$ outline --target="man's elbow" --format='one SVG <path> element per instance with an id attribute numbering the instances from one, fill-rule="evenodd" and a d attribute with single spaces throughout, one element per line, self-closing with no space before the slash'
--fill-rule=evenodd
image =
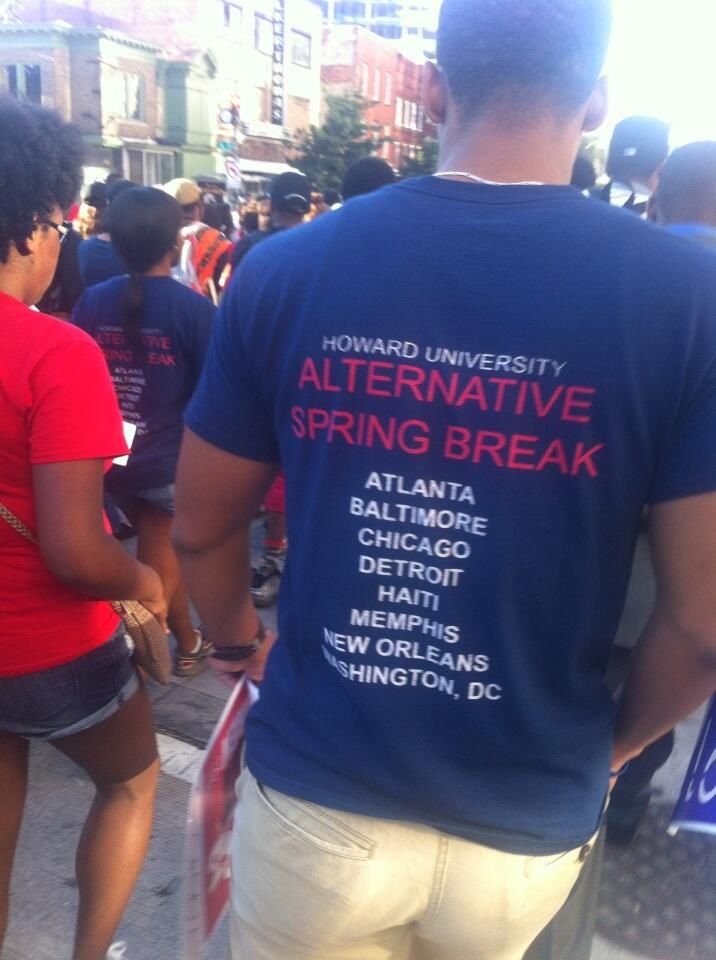
<path id="1" fill-rule="evenodd" d="M 683 609 L 676 611 L 672 611 L 668 617 L 667 622 L 671 629 L 677 633 L 685 649 L 689 650 L 707 669 L 716 671 L 716 610 L 702 610 Z"/>

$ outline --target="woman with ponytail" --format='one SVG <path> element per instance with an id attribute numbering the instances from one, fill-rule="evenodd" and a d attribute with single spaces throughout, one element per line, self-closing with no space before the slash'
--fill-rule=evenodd
<path id="1" fill-rule="evenodd" d="M 132 453 L 126 466 L 115 466 L 107 476 L 107 492 L 128 517 L 138 534 L 138 557 L 159 572 L 169 603 L 169 625 L 178 644 L 174 671 L 182 677 L 198 673 L 211 650 L 191 621 L 188 601 L 170 538 L 174 504 L 174 480 L 183 426 L 183 412 L 194 390 L 203 362 L 215 309 L 208 300 L 172 279 L 171 273 L 181 250 L 182 209 L 177 202 L 162 191 L 151 188 L 133 188 L 125 191 L 109 206 L 107 223 L 114 248 L 129 272 L 88 289 L 74 310 L 73 322 L 92 335 L 105 354 L 124 419 L 137 428 Z"/>

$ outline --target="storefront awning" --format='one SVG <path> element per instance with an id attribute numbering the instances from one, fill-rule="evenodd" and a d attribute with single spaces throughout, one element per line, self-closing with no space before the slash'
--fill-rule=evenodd
<path id="1" fill-rule="evenodd" d="M 243 175 L 272 176 L 276 176 L 282 173 L 294 171 L 297 169 L 288 164 L 269 161 L 253 160 L 245 158 L 239 158 L 239 167 Z"/>

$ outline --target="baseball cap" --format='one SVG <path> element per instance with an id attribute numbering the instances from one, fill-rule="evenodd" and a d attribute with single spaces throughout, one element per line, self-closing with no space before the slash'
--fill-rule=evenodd
<path id="1" fill-rule="evenodd" d="M 611 176 L 648 176 L 658 169 L 668 156 L 670 128 L 664 121 L 649 116 L 633 116 L 620 121 L 615 127 L 609 150 L 607 169 Z"/>
<path id="2" fill-rule="evenodd" d="M 201 191 L 197 184 L 192 180 L 185 178 L 175 178 L 164 185 L 163 190 L 175 199 L 182 207 L 191 206 L 199 202 L 202 196 Z"/>
<path id="3" fill-rule="evenodd" d="M 311 184 L 307 177 L 299 173 L 289 172 L 282 174 L 275 178 L 272 184 L 270 197 L 273 210 L 291 214 L 306 214 L 310 210 L 311 202 Z"/>
<path id="4" fill-rule="evenodd" d="M 106 206 L 108 189 L 106 183 L 99 181 L 95 181 L 90 187 L 85 198 L 85 203 L 97 209 L 102 209 Z"/>

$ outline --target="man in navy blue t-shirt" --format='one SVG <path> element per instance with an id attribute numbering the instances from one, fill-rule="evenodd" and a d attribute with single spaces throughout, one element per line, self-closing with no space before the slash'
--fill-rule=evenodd
<path id="1" fill-rule="evenodd" d="M 438 35 L 438 68 L 426 67 L 425 108 L 440 130 L 440 174 L 387 187 L 309 225 L 268 240 L 247 256 L 221 307 L 201 382 L 189 409 L 178 483 L 177 537 L 189 585 L 222 669 L 261 677 L 269 648 L 249 599 L 248 537 L 251 519 L 280 462 L 286 476 L 289 552 L 279 609 L 279 632 L 248 727 L 247 769 L 240 782 L 233 851 L 232 932 L 236 956 L 246 960 L 334 960 L 420 957 L 517 960 L 569 894 L 599 826 L 610 780 L 648 744 L 688 714 L 716 688 L 716 283 L 713 256 L 624 212 L 588 201 L 568 186 L 582 131 L 601 123 L 606 99 L 599 78 L 609 33 L 609 0 L 445 0 Z M 640 519 L 647 504 L 659 591 L 618 714 L 604 683 L 605 666 L 622 610 Z"/>

